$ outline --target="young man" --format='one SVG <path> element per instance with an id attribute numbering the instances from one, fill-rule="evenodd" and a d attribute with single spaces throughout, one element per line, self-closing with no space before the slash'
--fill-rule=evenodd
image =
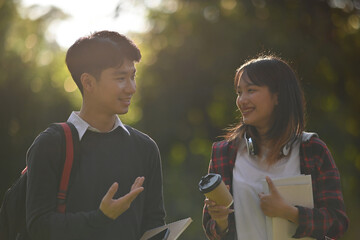
<path id="1" fill-rule="evenodd" d="M 79 137 L 79 154 L 75 159 L 69 187 L 65 214 L 56 213 L 56 197 L 63 167 L 64 155 L 60 134 L 49 128 L 40 134 L 28 151 L 28 186 L 26 204 L 27 226 L 31 239 L 85 239 L 108 240 L 115 239 L 138 240 L 144 231 L 164 224 L 165 211 L 163 201 L 161 164 L 159 151 L 155 142 L 148 136 L 128 126 L 123 125 L 117 114 L 127 114 L 132 97 L 136 90 L 135 75 L 136 70 L 134 63 L 140 61 L 141 57 L 140 51 L 130 39 L 116 32 L 101 31 L 79 39 L 69 48 L 66 58 L 66 64 L 83 97 L 83 103 L 80 111 L 72 113 L 68 120 L 77 129 Z"/>

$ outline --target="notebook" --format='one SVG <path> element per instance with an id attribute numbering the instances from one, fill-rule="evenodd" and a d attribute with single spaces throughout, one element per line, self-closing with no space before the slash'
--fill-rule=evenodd
<path id="1" fill-rule="evenodd" d="M 312 208 L 314 207 L 311 175 L 298 175 L 298 176 L 282 178 L 272 179 L 274 184 L 281 195 L 289 204 Z M 297 224 L 291 222 L 285 219 L 274 217 L 266 217 L 266 224 L 267 230 L 268 240 L 290 240 L 295 233 L 297 228 Z M 265 179 L 263 185 L 264 193 L 268 194 L 269 192 L 268 185 Z M 306 240 L 310 240 L 315 238 L 301 238 L 299 239 Z"/>

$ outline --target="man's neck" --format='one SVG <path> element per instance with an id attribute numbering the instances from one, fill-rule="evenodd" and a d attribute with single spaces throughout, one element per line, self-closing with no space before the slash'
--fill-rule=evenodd
<path id="1" fill-rule="evenodd" d="M 79 115 L 82 119 L 88 123 L 91 127 L 95 128 L 101 132 L 108 132 L 112 130 L 114 126 L 115 122 L 116 115 L 110 115 L 102 114 L 98 112 L 91 111 L 90 109 L 82 108 L 81 109 Z"/>

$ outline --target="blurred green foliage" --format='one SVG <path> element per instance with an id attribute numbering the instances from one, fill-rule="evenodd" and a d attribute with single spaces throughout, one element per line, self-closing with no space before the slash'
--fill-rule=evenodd
<path id="1" fill-rule="evenodd" d="M 46 29 L 52 20 L 62 15 L 58 9 L 50 9 L 35 20 L 26 15 L 32 10 L 18 9 L 18 3 L 13 1 L 0 0 L 0 108 L 1 112 L 0 125 L 0 175 L 1 199 L 5 191 L 18 176 L 20 172 L 25 166 L 25 155 L 26 151 L 38 133 L 48 126 L 51 122 L 60 121 L 65 121 L 73 106 L 68 95 L 64 90 L 65 79 L 69 77 L 64 64 L 64 54 L 55 42 L 49 42 L 45 37 Z"/>
<path id="2" fill-rule="evenodd" d="M 149 9 L 148 21 L 152 27 L 147 33 L 131 35 L 140 46 L 144 57 L 138 68 L 138 92 L 129 113 L 122 118 L 125 122 L 133 125 L 151 136 L 158 143 L 162 156 L 163 163 L 165 203 L 168 215 L 167 223 L 190 216 L 195 220 L 184 233 L 180 239 L 205 239 L 201 226 L 201 214 L 203 199 L 197 188 L 197 183 L 207 171 L 212 141 L 220 140 L 228 126 L 238 121 L 239 113 L 236 108 L 233 81 L 235 71 L 244 61 L 262 53 L 274 53 L 289 61 L 301 79 L 307 100 L 307 130 L 317 132 L 330 148 L 341 174 L 344 197 L 350 219 L 350 227 L 343 239 L 356 239 L 360 234 L 360 230 L 356 227 L 360 222 L 360 190 L 360 83 L 360 1 L 356 0 L 241 0 L 212 0 L 204 1 L 166 0 L 159 7 Z M 31 18 L 26 14 L 16 11 L 17 2 L 0 0 L 0 107 L 1 111 L 0 128 L 1 157 L 0 168 L 0 198 L 25 164 L 25 153 L 35 136 L 51 122 L 66 120 L 72 109 L 78 108 L 80 104 L 78 91 L 75 91 L 64 64 L 64 53 L 57 45 L 46 38 L 46 29 L 51 21 L 64 16 L 59 10 L 54 8 L 37 18 Z"/>

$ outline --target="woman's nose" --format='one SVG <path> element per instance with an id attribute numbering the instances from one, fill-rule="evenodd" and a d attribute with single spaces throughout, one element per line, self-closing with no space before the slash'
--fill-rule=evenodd
<path id="1" fill-rule="evenodd" d="M 237 103 L 239 107 L 240 106 L 244 104 L 248 100 L 246 94 L 242 93 L 244 94 L 238 95 L 237 99 Z"/>

